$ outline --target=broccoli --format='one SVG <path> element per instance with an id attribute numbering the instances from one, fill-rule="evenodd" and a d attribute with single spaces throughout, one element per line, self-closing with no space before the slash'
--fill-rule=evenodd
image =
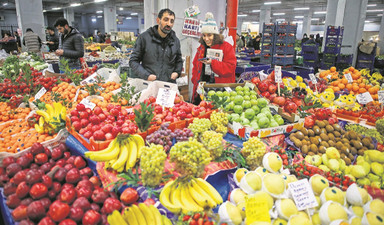
<path id="1" fill-rule="evenodd" d="M 384 136 L 384 119 L 380 119 L 376 121 L 376 128 L 379 133 L 383 136 Z"/>

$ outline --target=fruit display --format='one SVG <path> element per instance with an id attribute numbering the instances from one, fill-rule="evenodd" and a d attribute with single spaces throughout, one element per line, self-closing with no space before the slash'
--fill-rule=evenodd
<path id="1" fill-rule="evenodd" d="M 373 128 L 368 128 L 358 124 L 347 124 L 344 128 L 348 131 L 354 131 L 365 136 L 374 138 L 380 143 L 384 143 L 384 138 L 383 136 L 377 129 Z"/>
<path id="2" fill-rule="evenodd" d="M 40 116 L 38 123 L 36 123 L 34 127 L 37 132 L 40 133 L 49 133 L 47 134 L 57 133 L 62 129 L 65 127 L 66 121 L 66 108 L 60 103 L 55 102 L 51 105 L 52 104 L 45 104 L 46 111 L 40 110 L 36 110 L 36 114 Z"/>
<path id="3" fill-rule="evenodd" d="M 142 147 L 141 150 L 140 161 L 140 165 L 143 184 L 145 186 L 149 186 L 154 187 L 160 184 L 162 180 L 164 168 L 164 163 L 167 157 L 167 154 L 165 153 L 162 145 L 156 145 L 152 144 L 148 147 Z"/>
<path id="4" fill-rule="evenodd" d="M 222 133 L 217 133 L 214 131 L 206 131 L 202 133 L 201 137 L 201 141 L 205 147 L 210 153 L 211 158 L 214 160 L 222 156 L 223 146 L 222 144 L 223 140 L 223 136 Z"/>
<path id="5" fill-rule="evenodd" d="M 6 102 L 0 102 L 0 121 L 1 123 L 16 119 L 25 119 L 31 111 L 31 109 L 29 108 L 25 108 L 19 107 L 21 108 L 14 107 L 8 103 Z"/>
<path id="6" fill-rule="evenodd" d="M 229 121 L 228 120 L 228 114 L 221 112 L 213 111 L 210 117 L 211 122 L 213 127 L 216 132 L 221 133 L 224 135 L 226 134 L 228 129 L 227 126 Z"/>
<path id="7" fill-rule="evenodd" d="M 241 152 L 241 153 L 246 160 L 248 165 L 250 166 L 250 168 L 254 169 L 259 166 L 264 155 L 266 151 L 266 147 L 265 145 L 259 138 L 255 137 L 251 137 L 249 140 L 243 143 L 243 148 Z"/>

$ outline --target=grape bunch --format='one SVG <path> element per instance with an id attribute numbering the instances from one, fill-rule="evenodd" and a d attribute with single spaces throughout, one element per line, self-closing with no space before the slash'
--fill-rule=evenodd
<path id="1" fill-rule="evenodd" d="M 175 163 L 175 169 L 183 176 L 190 176 L 199 177 L 202 173 L 206 165 L 210 163 L 211 159 L 209 151 L 205 148 L 203 144 L 199 142 L 195 139 L 190 139 L 189 141 L 176 143 L 170 150 L 170 161 Z"/>
<path id="2" fill-rule="evenodd" d="M 175 131 L 170 135 L 173 135 L 174 138 L 175 136 L 176 142 L 187 141 L 188 141 L 190 137 L 193 137 L 193 133 L 190 129 L 186 128 L 182 129 L 183 130 L 179 129 L 175 129 Z"/>
<path id="3" fill-rule="evenodd" d="M 205 131 L 201 136 L 201 141 L 208 150 L 209 151 L 211 156 L 213 159 L 214 160 L 218 158 L 222 155 L 223 149 L 223 145 L 222 143 L 223 139 L 223 135 L 222 133 L 218 133 L 214 131 Z"/>
<path id="4" fill-rule="evenodd" d="M 210 117 L 210 119 L 212 123 L 213 127 L 215 131 L 221 133 L 225 135 L 227 133 L 228 129 L 227 130 L 228 120 L 227 113 L 221 112 L 219 112 L 213 111 Z"/>
<path id="5" fill-rule="evenodd" d="M 164 146 L 151 144 L 149 147 L 144 147 L 142 148 L 142 152 L 140 158 L 140 162 L 141 174 L 144 187 L 145 186 L 155 187 L 161 183 L 162 177 L 164 169 L 164 163 L 167 157 L 167 154 L 163 151 L 163 147 Z"/>
<path id="6" fill-rule="evenodd" d="M 264 143 L 257 137 L 250 137 L 249 140 L 243 143 L 243 147 L 241 151 L 241 153 L 246 160 L 247 165 L 253 170 L 257 168 L 257 167 L 261 165 L 263 157 L 266 151 L 266 147 Z"/>
<path id="7" fill-rule="evenodd" d="M 187 127 L 192 131 L 195 136 L 198 136 L 204 132 L 210 129 L 212 125 L 211 121 L 208 119 L 202 119 L 196 118 L 192 121 L 194 122 Z"/>

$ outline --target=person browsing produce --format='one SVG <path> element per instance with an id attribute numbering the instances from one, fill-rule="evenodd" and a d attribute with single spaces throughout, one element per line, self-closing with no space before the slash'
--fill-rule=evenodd
<path id="1" fill-rule="evenodd" d="M 193 90 L 192 102 L 197 103 L 201 100 L 196 92 L 199 82 L 204 81 L 208 83 L 235 83 L 235 71 L 237 62 L 233 46 L 224 40 L 223 36 L 219 33 L 218 28 L 212 13 L 207 12 L 205 21 L 202 26 L 202 36 L 199 41 L 201 45 L 197 49 L 193 62 L 192 76 Z M 220 56 L 216 57 L 217 52 Z"/>
<path id="2" fill-rule="evenodd" d="M 49 48 L 49 51 L 54 52 L 58 49 L 59 42 L 59 38 L 58 37 L 55 33 L 54 28 L 50 27 L 47 27 L 48 35 L 49 33 L 48 40 L 47 44 Z"/>
<path id="3" fill-rule="evenodd" d="M 180 46 L 180 42 L 172 28 L 175 20 L 175 13 L 169 9 L 163 9 L 158 13 L 157 24 L 138 36 L 133 52 L 132 52 L 129 64 L 132 69 L 133 73 L 143 79 L 150 81 L 158 80 L 175 83 L 176 78 L 181 74 L 183 61 L 182 58 Z"/>

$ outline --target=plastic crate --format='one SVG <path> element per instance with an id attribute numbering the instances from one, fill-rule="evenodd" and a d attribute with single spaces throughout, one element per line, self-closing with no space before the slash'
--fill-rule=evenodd
<path id="1" fill-rule="evenodd" d="M 318 62 L 314 61 L 303 61 L 303 62 L 304 67 L 313 68 L 311 69 L 316 68 L 318 67 Z"/>
<path id="2" fill-rule="evenodd" d="M 373 64 L 374 66 L 373 62 L 363 61 L 358 61 L 356 64 L 356 68 L 359 69 L 363 69 L 367 68 L 372 70 L 373 68 Z"/>
<path id="3" fill-rule="evenodd" d="M 342 40 L 342 39 L 337 36 L 335 37 L 327 37 L 326 40 L 326 44 L 333 44 L 331 43 L 336 44 L 340 44 Z"/>
<path id="4" fill-rule="evenodd" d="M 279 23 L 281 24 L 276 24 L 276 32 L 279 33 L 296 33 L 297 29 L 297 25 L 296 25 L 289 23 Z"/>
<path id="5" fill-rule="evenodd" d="M 335 65 L 335 63 L 328 63 L 322 62 L 321 65 L 321 69 L 326 70 L 327 70 L 331 67 Z"/>
<path id="6" fill-rule="evenodd" d="M 273 37 L 271 36 L 263 36 L 262 38 L 262 42 L 263 44 L 266 43 L 273 43 Z"/>
<path id="7" fill-rule="evenodd" d="M 303 56 L 304 61 L 310 61 L 312 60 L 317 61 L 318 59 L 318 54 L 317 52 L 315 53 L 302 53 L 302 58 Z"/>
<path id="8" fill-rule="evenodd" d="M 273 64 L 282 65 L 293 65 L 294 63 L 294 57 L 277 56 L 274 56 L 273 59 Z"/>
<path id="9" fill-rule="evenodd" d="M 347 55 L 345 55 L 339 54 L 337 58 L 337 63 L 339 63 L 352 64 L 353 58 L 353 54 Z"/>
<path id="10" fill-rule="evenodd" d="M 310 79 L 309 76 L 310 73 L 314 73 L 314 66 L 313 68 L 309 67 L 294 66 L 294 71 L 296 71 L 298 76 L 300 76 L 304 79 Z M 318 66 L 317 62 L 316 64 L 316 68 Z"/>
<path id="11" fill-rule="evenodd" d="M 274 33 L 275 28 L 275 24 L 271 23 L 272 24 L 265 24 L 264 22 L 263 27 L 263 33 Z"/>
<path id="12" fill-rule="evenodd" d="M 262 48 L 261 53 L 272 53 L 273 51 L 273 45 L 262 45 Z"/>
<path id="13" fill-rule="evenodd" d="M 335 47 L 325 46 L 324 51 L 325 54 L 336 54 L 340 53 L 341 48 L 339 47 Z"/>
<path id="14" fill-rule="evenodd" d="M 270 56 L 264 56 L 264 55 L 260 57 L 260 62 L 263 64 L 271 64 L 272 62 L 272 56 L 268 55 Z"/>
<path id="15" fill-rule="evenodd" d="M 316 52 L 317 54 L 318 50 L 318 44 L 314 45 L 307 45 L 303 44 L 302 47 L 302 52 Z"/>
<path id="16" fill-rule="evenodd" d="M 367 54 L 360 52 L 359 53 L 357 57 L 357 60 L 361 60 L 374 61 L 375 59 L 375 54 Z"/>
<path id="17" fill-rule="evenodd" d="M 294 36 L 284 35 L 280 35 L 276 37 L 276 43 L 283 44 L 291 44 L 295 43 L 295 41 L 296 37 Z"/>
<path id="18" fill-rule="evenodd" d="M 294 54 L 295 50 L 294 51 L 294 46 L 292 45 L 293 46 L 281 45 L 280 46 L 278 45 L 276 46 L 275 47 L 275 53 L 278 54 Z"/>
<path id="19" fill-rule="evenodd" d="M 327 29 L 327 36 L 330 35 L 330 36 L 335 35 L 343 35 L 343 33 L 344 27 L 337 26 L 339 27 L 333 26 L 328 26 Z"/>
<path id="20" fill-rule="evenodd" d="M 337 58 L 337 55 L 329 54 L 324 54 L 323 57 L 323 62 L 330 63 L 335 63 Z"/>

